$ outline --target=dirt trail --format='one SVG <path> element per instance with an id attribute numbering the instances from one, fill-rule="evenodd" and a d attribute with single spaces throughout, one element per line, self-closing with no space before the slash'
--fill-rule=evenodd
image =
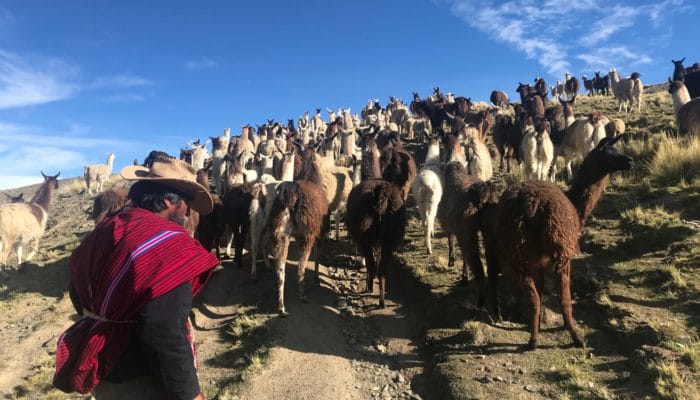
<path id="1" fill-rule="evenodd" d="M 387 309 L 376 310 L 377 296 L 356 294 L 362 274 L 321 267 L 322 285 L 308 289 L 309 304 L 299 302 L 295 279 L 288 278 L 296 276 L 296 263 L 289 261 L 285 297 L 289 316 L 284 319 L 270 313 L 268 323 L 274 331 L 275 340 L 264 367 L 249 375 L 245 384 L 229 391 L 222 390 L 220 398 L 265 399 L 315 399 L 420 398 L 411 387 L 421 387 L 420 375 L 423 371 L 422 359 L 412 341 L 411 335 L 418 337 L 417 326 L 404 316 L 399 305 L 391 300 L 397 296 L 389 296 Z M 229 340 L 221 333 L 250 306 L 249 315 L 274 311 L 276 307 L 275 275 L 266 271 L 256 283 L 248 281 L 248 270 L 237 270 L 224 261 L 225 267 L 217 272 L 210 282 L 195 313 L 198 330 L 199 354 L 204 357 L 203 381 L 221 381 L 225 371 L 216 360 L 232 360 L 231 354 L 221 354 L 221 343 Z M 307 285 L 312 282 L 311 274 L 307 274 Z"/>

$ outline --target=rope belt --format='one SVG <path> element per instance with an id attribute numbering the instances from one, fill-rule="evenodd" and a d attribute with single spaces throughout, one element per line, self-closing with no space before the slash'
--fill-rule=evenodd
<path id="1" fill-rule="evenodd" d="M 83 318 L 89 318 L 104 322 L 122 324 L 135 324 L 138 322 L 134 320 L 119 321 L 107 319 L 92 312 L 86 309 L 83 309 L 82 316 L 83 314 Z"/>

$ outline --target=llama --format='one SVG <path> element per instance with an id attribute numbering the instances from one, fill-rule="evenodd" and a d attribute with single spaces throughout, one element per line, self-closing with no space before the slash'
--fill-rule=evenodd
<path id="1" fill-rule="evenodd" d="M 520 155 L 519 150 L 522 137 L 522 133 L 517 125 L 513 116 L 497 113 L 495 117 L 495 123 L 493 133 L 493 140 L 500 154 L 500 158 L 499 171 L 503 171 L 504 158 L 506 162 L 506 170 L 509 174 L 511 170 L 511 159 L 515 158 L 517 162 L 520 162 Z"/>
<path id="2" fill-rule="evenodd" d="M 613 146 L 622 136 L 612 139 L 604 138 L 587 156 L 566 195 L 555 183 L 539 181 L 527 181 L 507 188 L 500 197 L 498 203 L 492 210 L 493 214 L 487 227 L 489 237 L 493 237 L 494 241 L 485 241 L 497 258 L 497 264 L 511 269 L 516 272 L 530 305 L 530 321 L 531 335 L 528 345 L 532 350 L 537 347 L 543 290 L 543 274 L 547 271 L 553 271 L 557 277 L 560 301 L 566 326 L 577 346 L 585 347 L 585 339 L 578 331 L 573 317 L 570 293 L 570 276 L 571 260 L 579 251 L 578 240 L 582 229 L 599 200 L 612 172 L 631 169 L 633 163 L 630 157 L 620 154 Z"/>
<path id="3" fill-rule="evenodd" d="M 112 170 L 115 157 L 113 153 L 109 153 L 108 155 L 106 164 L 100 164 L 86 165 L 84 168 L 84 177 L 89 195 L 92 195 L 92 183 L 94 180 L 96 193 L 101 193 L 104 182 L 109 178 Z"/>
<path id="4" fill-rule="evenodd" d="M 410 191 L 411 185 L 417 174 L 417 169 L 415 161 L 410 153 L 401 148 L 397 148 L 392 146 L 385 149 L 381 154 L 380 162 L 382 173 L 382 178 L 386 180 L 390 180 L 398 182 L 402 182 L 401 191 L 404 201 L 406 200 Z M 401 178 L 393 179 L 394 176 L 400 176 Z"/>
<path id="5" fill-rule="evenodd" d="M 264 231 L 268 215 L 269 215 L 277 193 L 277 188 L 281 182 L 292 182 L 293 180 L 297 156 L 295 152 L 290 152 L 283 155 L 281 178 L 280 180 L 267 183 L 257 183 L 253 189 L 249 211 L 251 244 L 251 279 L 256 279 L 257 275 L 257 256 L 261 246 Z M 265 264 L 268 266 L 267 251 L 263 251 Z"/>
<path id="6" fill-rule="evenodd" d="M 635 72 L 629 78 L 621 79 L 614 67 L 609 72 L 613 94 L 618 102 L 618 112 L 621 112 L 624 107 L 625 112 L 631 111 L 634 105 L 637 105 L 638 112 L 641 112 L 641 105 L 643 93 L 643 85 L 640 79 L 640 74 Z"/>
<path id="7" fill-rule="evenodd" d="M 479 307 L 485 304 L 485 282 L 483 268 L 479 255 L 479 244 L 478 233 L 480 225 L 478 212 L 486 203 L 496 203 L 496 190 L 495 185 L 489 182 L 483 182 L 467 175 L 463 161 L 465 157 L 461 145 L 448 137 L 445 145 L 452 148 L 450 157 L 445 168 L 444 181 L 444 192 L 437 209 L 437 217 L 443 230 L 448 236 L 448 267 L 453 268 L 456 258 L 454 246 L 456 240 L 463 257 L 462 280 L 467 283 L 469 269 L 475 277 L 479 292 Z"/>
<path id="8" fill-rule="evenodd" d="M 501 108 L 507 107 L 509 100 L 507 94 L 502 91 L 494 90 L 491 92 L 490 99 L 491 103 L 496 107 Z"/>
<path id="9" fill-rule="evenodd" d="M 682 137 L 686 136 L 691 137 L 700 137 L 700 97 L 691 99 L 687 89 L 684 83 L 679 81 L 674 81 L 669 84 L 669 92 L 673 97 L 674 113 L 676 117 L 677 131 L 678 136 Z"/>
<path id="10" fill-rule="evenodd" d="M 209 137 L 212 141 L 212 167 L 211 172 L 214 183 L 216 193 L 220 196 L 224 196 L 224 191 L 226 179 L 226 162 L 225 157 L 227 153 L 230 140 L 230 128 L 224 128 L 224 135 L 217 137 Z"/>
<path id="11" fill-rule="evenodd" d="M 121 187 L 119 188 L 108 189 L 98 195 L 94 200 L 91 216 L 94 221 L 96 226 L 106 218 L 115 215 L 128 205 L 130 201 L 128 195 L 130 189 Z"/>
<path id="12" fill-rule="evenodd" d="M 278 311 L 280 316 L 287 316 L 284 300 L 285 267 L 291 236 L 299 244 L 300 252 L 297 269 L 297 277 L 299 294 L 302 302 L 306 302 L 304 276 L 308 259 L 317 239 L 321 233 L 324 221 L 328 213 L 328 203 L 322 185 L 322 181 L 315 160 L 315 152 L 308 150 L 304 152 L 303 172 L 300 179 L 292 182 L 281 182 L 277 189 L 277 193 L 268 215 L 265 228 L 266 234 L 271 236 L 270 244 L 272 249 L 278 285 Z M 316 279 L 318 283 L 318 258 L 315 262 Z"/>
<path id="13" fill-rule="evenodd" d="M 379 165 L 379 151 L 373 138 L 369 137 L 365 140 L 362 158 L 362 182 L 353 188 L 348 197 L 346 223 L 349 234 L 364 258 L 367 268 L 366 292 L 373 293 L 374 277 L 378 277 L 380 294 L 378 307 L 385 308 L 385 277 L 395 260 L 394 252 L 403 239 L 407 221 L 405 202 L 402 190 L 407 180 L 407 176 L 401 173 L 401 160 L 397 157 L 391 157 L 390 164 L 383 174 Z M 375 259 L 375 254 L 379 254 L 379 260 Z"/>
<path id="14" fill-rule="evenodd" d="M 606 137 L 611 138 L 624 134 L 626 130 L 626 125 L 623 120 L 618 118 L 614 118 L 609 122 L 605 125 Z"/>
<path id="15" fill-rule="evenodd" d="M 221 259 L 220 248 L 220 239 L 224 236 L 226 229 L 226 222 L 224 209 L 222 199 L 216 194 L 211 194 L 213 202 L 213 208 L 211 213 L 199 216 L 199 222 L 197 225 L 195 237 L 206 250 L 210 251 L 214 248 L 218 259 Z M 208 176 L 209 170 L 204 168 L 197 171 L 197 182 L 209 190 L 209 181 Z"/>
<path id="16" fill-rule="evenodd" d="M 21 193 L 17 196 L 11 196 L 10 194 L 6 193 L 5 194 L 9 201 L 9 203 L 24 203 L 25 201 L 24 197 L 23 196 L 24 193 Z"/>
<path id="17" fill-rule="evenodd" d="M 468 135 L 466 146 L 468 151 L 467 164 L 467 170 L 468 174 L 474 176 L 483 181 L 487 181 L 491 179 L 493 175 L 493 169 L 489 150 L 480 135 Z"/>
<path id="18" fill-rule="evenodd" d="M 564 158 L 567 172 L 567 176 L 570 180 L 573 175 L 570 167 L 574 159 L 578 156 L 585 157 L 595 146 L 600 140 L 606 136 L 605 127 L 603 123 L 603 116 L 598 111 L 593 111 L 586 117 L 576 119 L 573 124 L 567 127 L 561 144 L 557 148 L 555 154 Z"/>
<path id="19" fill-rule="evenodd" d="M 52 199 L 53 193 L 59 186 L 57 179 L 61 172 L 53 176 L 48 176 L 41 172 L 44 179 L 43 183 L 29 203 L 12 203 L 0 205 L 0 264 L 5 273 L 8 255 L 14 250 L 17 255 L 17 266 L 21 265 L 23 261 L 23 251 L 25 247 L 29 246 L 29 253 L 24 261 L 30 261 L 37 252 L 40 239 L 44 232 L 48 218 L 49 207 Z"/>
<path id="20" fill-rule="evenodd" d="M 534 178 L 537 170 L 537 145 L 536 132 L 531 118 L 529 116 L 527 121 L 526 121 L 522 131 L 523 134 L 520 146 L 520 151 L 523 164 L 522 166 L 525 179 L 529 180 Z"/>
<path id="21" fill-rule="evenodd" d="M 428 253 L 432 255 L 432 248 L 431 239 L 434 234 L 434 226 L 438 205 L 442 196 L 443 190 L 443 180 L 440 159 L 439 142 L 437 138 L 432 138 L 429 144 L 425 163 L 419 172 L 411 187 L 413 195 L 417 203 L 421 220 L 423 225 L 425 241 Z"/>

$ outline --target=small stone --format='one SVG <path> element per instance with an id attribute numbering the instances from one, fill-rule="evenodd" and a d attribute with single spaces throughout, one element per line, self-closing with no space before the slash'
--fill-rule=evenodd
<path id="1" fill-rule="evenodd" d="M 521 375 L 525 374 L 526 370 L 525 368 L 518 368 L 518 374 L 522 374 Z"/>
<path id="2" fill-rule="evenodd" d="M 379 389 L 379 386 L 375 386 L 371 388 L 371 392 L 372 391 L 374 392 L 379 391 L 380 387 Z"/>
<path id="3" fill-rule="evenodd" d="M 485 384 L 492 383 L 495 381 L 490 377 L 488 376 L 484 376 L 480 378 L 477 378 L 477 382 L 478 381 Z"/>
<path id="4" fill-rule="evenodd" d="M 496 381 L 500 382 L 504 382 L 506 381 L 503 377 L 499 376 L 497 376 L 493 378 Z"/>
<path id="5" fill-rule="evenodd" d="M 587 354 L 587 358 L 589 359 L 593 359 L 594 356 L 592 352 L 590 352 Z"/>
<path id="6" fill-rule="evenodd" d="M 382 388 L 382 392 L 384 393 L 388 393 L 390 389 L 390 387 L 388 384 L 386 385 Z"/>
<path id="7" fill-rule="evenodd" d="M 381 344 L 377 344 L 376 347 L 377 351 L 383 354 L 386 353 L 387 349 L 385 345 Z"/>
<path id="8" fill-rule="evenodd" d="M 486 357 L 485 355 L 481 354 L 480 355 L 476 355 L 475 358 L 480 360 L 484 360 Z"/>
<path id="9" fill-rule="evenodd" d="M 405 378 L 404 377 L 401 373 L 397 373 L 396 375 L 392 377 L 392 380 L 397 383 L 403 383 L 405 382 Z"/>
<path id="10" fill-rule="evenodd" d="M 537 391 L 538 390 L 534 387 L 530 385 L 526 385 L 524 388 L 526 391 L 531 392 L 533 393 Z"/>

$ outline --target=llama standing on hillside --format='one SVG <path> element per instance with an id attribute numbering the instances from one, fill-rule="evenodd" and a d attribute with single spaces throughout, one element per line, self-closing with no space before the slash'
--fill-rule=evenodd
<path id="1" fill-rule="evenodd" d="M 88 194 L 92 195 L 92 186 L 91 184 L 94 180 L 96 187 L 96 193 L 100 193 L 102 191 L 102 187 L 104 183 L 109 177 L 112 172 L 113 164 L 115 157 L 113 153 L 109 153 L 107 159 L 107 164 L 102 164 L 86 165 L 84 168 L 84 177 L 88 191 Z"/>
<path id="2" fill-rule="evenodd" d="M 571 259 L 579 253 L 578 241 L 583 227 L 599 200 L 612 172 L 631 169 L 633 163 L 631 158 L 619 153 L 613 146 L 622 136 L 612 139 L 604 138 L 585 158 L 578 173 L 566 195 L 555 183 L 533 180 L 509 187 L 504 191 L 495 207 L 482 213 L 486 234 L 486 245 L 497 258 L 497 265 L 505 266 L 516 272 L 529 303 L 531 311 L 531 336 L 528 347 L 536 348 L 538 339 L 541 305 L 544 286 L 544 272 L 551 271 L 556 275 L 558 290 L 565 323 L 576 345 L 585 347 L 585 340 L 577 329 L 572 313 L 570 286 Z"/>
<path id="3" fill-rule="evenodd" d="M 437 138 L 432 138 L 429 144 L 425 163 L 412 184 L 412 191 L 419 209 L 419 215 L 423 224 L 426 245 L 428 254 L 432 254 L 431 238 L 434 234 L 434 225 L 438 207 L 443 191 L 443 174 L 440 161 L 440 146 Z"/>
<path id="4" fill-rule="evenodd" d="M 3 273 L 7 265 L 7 258 L 12 250 L 16 251 L 18 262 L 18 266 L 22 264 L 23 250 L 28 245 L 30 250 L 25 261 L 30 261 L 38 250 L 39 240 L 44 232 L 48 218 L 48 213 L 53 193 L 58 187 L 58 177 L 60 172 L 54 176 L 47 176 L 42 172 L 45 181 L 29 203 L 13 203 L 0 205 L 0 263 L 3 267 Z"/>
<path id="5" fill-rule="evenodd" d="M 676 117 L 678 136 L 691 136 L 700 137 L 700 98 L 691 99 L 688 91 L 684 83 L 680 81 L 669 82 L 669 91 L 673 99 L 674 113 Z"/>

